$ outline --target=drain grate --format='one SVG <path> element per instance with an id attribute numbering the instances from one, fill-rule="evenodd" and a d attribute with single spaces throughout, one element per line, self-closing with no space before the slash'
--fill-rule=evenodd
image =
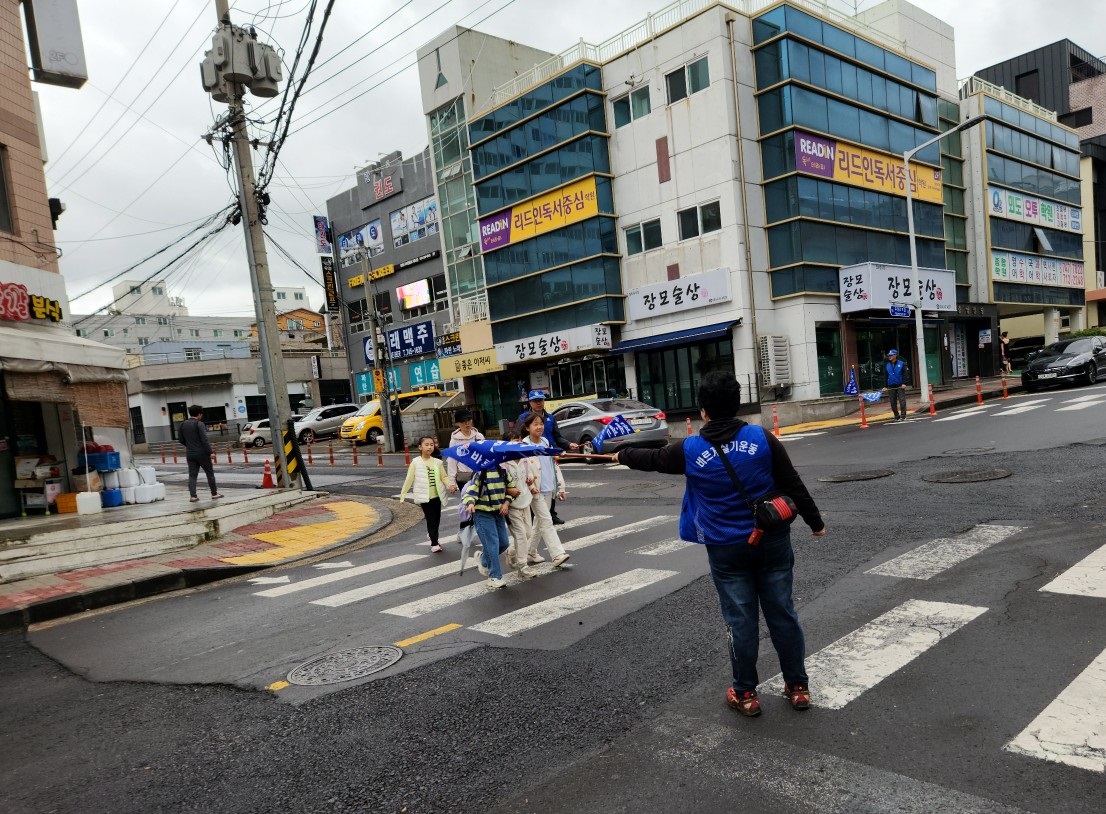
<path id="1" fill-rule="evenodd" d="M 872 480 L 888 477 L 894 474 L 892 470 L 873 470 L 867 471 L 850 473 L 836 474 L 819 477 L 817 481 L 832 483 L 837 483 Z"/>
<path id="2" fill-rule="evenodd" d="M 1010 476 L 1012 472 L 1002 469 L 984 469 L 982 470 L 964 470 L 934 473 L 923 475 L 922 480 L 933 483 L 972 483 L 1002 479 Z"/>
<path id="3" fill-rule="evenodd" d="M 389 646 L 371 646 L 339 651 L 312 660 L 294 669 L 288 674 L 287 679 L 290 684 L 304 686 L 324 685 L 344 682 L 361 678 L 385 669 L 396 663 L 404 653 L 399 647 Z"/>

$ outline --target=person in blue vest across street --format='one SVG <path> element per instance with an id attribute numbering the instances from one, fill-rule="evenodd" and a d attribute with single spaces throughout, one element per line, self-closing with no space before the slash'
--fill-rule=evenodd
<path id="1" fill-rule="evenodd" d="M 792 598 L 794 560 L 789 523 L 765 530 L 758 528 L 752 505 L 767 495 L 788 495 L 815 537 L 825 536 L 825 526 L 818 508 L 777 437 L 736 417 L 740 401 L 740 387 L 732 373 L 710 372 L 703 376 L 698 392 L 703 425 L 699 433 L 656 450 L 624 448 L 611 457 L 631 469 L 685 475 L 686 483 L 679 524 L 680 539 L 704 545 L 729 636 L 733 682 L 726 695 L 727 706 L 750 718 L 762 713 L 758 692 L 759 609 L 763 612 L 782 670 L 785 694 L 794 710 L 808 710 L 811 700 L 805 664 L 805 641 Z"/>
<path id="2" fill-rule="evenodd" d="M 536 413 L 542 416 L 544 420 L 544 429 L 542 434 L 548 441 L 550 446 L 562 449 L 577 450 L 579 445 L 568 441 L 559 431 L 556 419 L 550 414 L 545 411 L 546 392 L 538 388 L 529 391 L 527 396 L 529 407 L 516 419 L 515 428 L 521 435 L 526 433 L 521 427 L 523 418 L 530 413 Z M 554 492 L 550 504 L 550 513 L 553 525 L 563 525 L 564 521 L 557 516 L 556 501 L 557 496 Z"/>
<path id="3" fill-rule="evenodd" d="M 888 394 L 895 421 L 904 421 L 907 415 L 906 396 L 906 389 L 910 382 L 910 371 L 906 362 L 900 359 L 896 349 L 890 349 L 887 354 L 887 361 L 884 368 L 885 382 L 881 391 Z"/>

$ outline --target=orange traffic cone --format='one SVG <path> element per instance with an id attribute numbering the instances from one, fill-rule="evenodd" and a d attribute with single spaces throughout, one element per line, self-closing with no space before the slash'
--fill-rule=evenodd
<path id="1" fill-rule="evenodd" d="M 269 459 L 266 459 L 264 468 L 263 481 L 260 488 L 265 489 L 272 489 L 276 487 L 272 477 L 271 464 Z"/>

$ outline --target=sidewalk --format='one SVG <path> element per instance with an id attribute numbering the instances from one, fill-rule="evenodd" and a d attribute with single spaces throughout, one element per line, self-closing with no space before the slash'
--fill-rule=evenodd
<path id="1" fill-rule="evenodd" d="M 388 502 L 380 499 L 294 493 L 285 506 L 272 505 L 281 493 L 229 488 L 225 502 L 188 504 L 185 497 L 94 515 L 54 515 L 0 523 L 0 555 L 37 544 L 70 565 L 57 571 L 0 583 L 0 631 L 160 593 L 190 587 L 320 554 L 378 532 L 394 520 Z M 936 411 L 977 402 L 975 379 L 934 389 Z M 859 406 L 852 416 L 780 427 L 781 436 L 861 424 Z M 89 553 L 97 563 L 73 569 L 71 562 L 80 540 L 87 541 L 99 535 L 117 537 L 110 544 L 118 554 L 94 548 Z M 868 423 L 882 423 L 893 417 L 886 399 L 864 408 Z M 1002 399 L 1002 378 L 981 379 L 980 388 L 984 400 Z M 913 393 L 907 408 L 913 414 L 929 412 Z M 402 452 L 385 455 L 388 467 L 405 466 Z M 1007 393 L 1021 392 L 1020 379 L 1007 379 Z M 122 539 L 129 533 L 142 539 L 128 547 Z M 197 539 L 206 539 L 198 544 L 186 539 L 184 528 Z M 0 558 L 0 577 L 7 571 L 4 564 L 12 561 Z"/>

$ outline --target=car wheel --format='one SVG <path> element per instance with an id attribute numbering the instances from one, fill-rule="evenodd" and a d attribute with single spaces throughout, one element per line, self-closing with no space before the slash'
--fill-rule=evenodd
<path id="1" fill-rule="evenodd" d="M 300 435 L 300 442 L 305 444 L 309 444 L 313 443 L 316 437 L 314 431 L 307 429 L 302 431 Z"/>
<path id="2" fill-rule="evenodd" d="M 382 435 L 381 431 L 374 428 L 369 430 L 367 434 L 367 438 L 368 442 L 373 444 L 378 443 Z"/>
<path id="3" fill-rule="evenodd" d="M 266 440 L 262 437 L 256 437 L 252 442 L 252 446 L 256 448 L 260 448 L 265 446 Z"/>
<path id="4" fill-rule="evenodd" d="M 1085 372 L 1085 384 L 1090 385 L 1095 383 L 1098 377 L 1096 364 L 1093 361 L 1088 363 Z"/>
<path id="5" fill-rule="evenodd" d="M 1038 388 L 1038 384 L 1033 384 L 1026 382 L 1028 383 L 1024 383 L 1024 387 L 1025 391 L 1029 393 L 1033 393 L 1037 392 Z"/>
<path id="6" fill-rule="evenodd" d="M 585 436 L 580 439 L 578 452 L 583 454 L 592 455 L 599 454 L 591 438 L 587 436 Z M 598 460 L 588 458 L 586 463 L 590 465 L 599 464 Z"/>

